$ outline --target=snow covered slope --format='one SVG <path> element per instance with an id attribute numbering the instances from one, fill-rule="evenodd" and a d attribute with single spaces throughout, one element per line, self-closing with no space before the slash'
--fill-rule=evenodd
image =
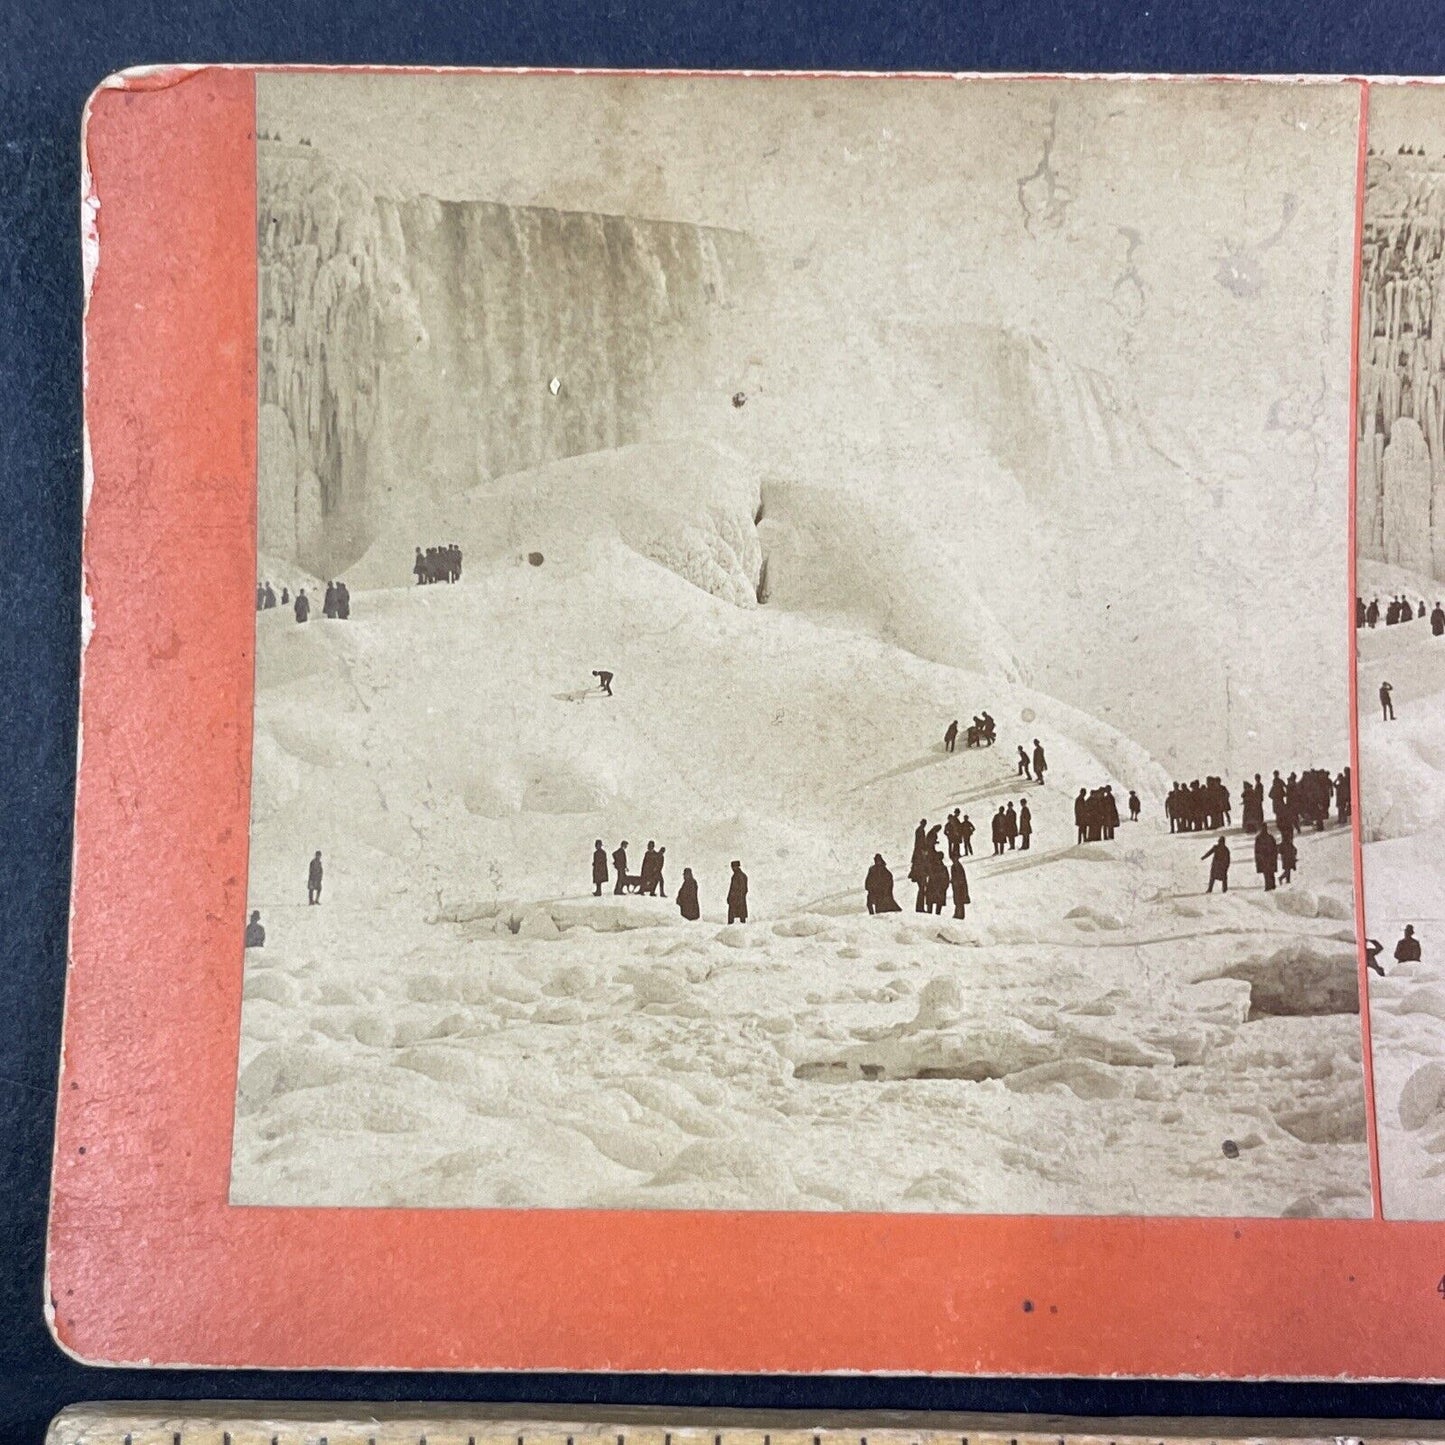
<path id="1" fill-rule="evenodd" d="M 1231 894 L 1202 897 L 1204 838 L 1168 836 L 1159 804 L 1168 779 L 1138 744 L 1070 707 L 1017 684 L 924 659 L 874 632 L 733 596 L 607 526 L 568 539 L 559 512 L 541 509 L 559 525 L 533 566 L 529 538 L 478 552 L 455 587 L 352 586 L 352 620 L 296 625 L 280 611 L 260 615 L 250 893 L 269 930 L 266 949 L 248 953 L 232 1198 L 237 1202 L 1364 1214 L 1369 1203 L 1346 834 L 1304 838 L 1301 882 L 1266 898 L 1240 844 Z M 958 805 L 978 824 L 968 919 L 921 919 L 905 882 L 913 827 Z M 669 893 L 689 865 L 700 883 L 703 921 L 683 924 L 669 900 L 590 896 L 589 860 L 596 839 L 665 844 Z M 1111 843 L 1075 847 L 1071 794 L 1105 781 L 1141 792 L 1145 816 Z M 1036 818 L 1032 850 L 991 858 L 987 822 L 1000 803 L 1025 796 Z M 944 753 L 941 727 L 987 707 L 1000 722 L 997 748 Z M 868 918 L 861 878 L 876 851 L 888 858 L 905 913 Z M 749 871 L 751 923 L 726 928 L 721 907 L 731 858 Z M 1040 738 L 1053 767 L 1043 788 L 1016 778 L 1013 746 Z M 305 861 L 319 847 L 328 866 L 322 907 L 304 905 Z M 590 671 L 614 671 L 614 697 L 599 696 Z M 367 560 L 384 582 L 395 560 L 379 553 Z"/>

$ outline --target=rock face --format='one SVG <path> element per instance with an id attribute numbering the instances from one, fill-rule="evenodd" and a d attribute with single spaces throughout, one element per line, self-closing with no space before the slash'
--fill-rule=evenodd
<path id="1" fill-rule="evenodd" d="M 1361 554 L 1445 578 L 1445 163 L 1419 155 L 1373 155 L 1368 156 L 1362 257 L 1358 415 L 1358 534 Z"/>
<path id="2" fill-rule="evenodd" d="M 485 480 L 561 458 L 659 438 L 696 425 L 698 414 L 725 408 L 738 369 L 731 316 L 753 304 L 762 273 L 752 241 L 739 233 L 684 224 L 478 202 L 380 196 L 309 148 L 262 140 L 258 166 L 259 352 L 262 549 L 320 572 L 336 570 L 360 556 L 400 495 L 441 499 Z"/>

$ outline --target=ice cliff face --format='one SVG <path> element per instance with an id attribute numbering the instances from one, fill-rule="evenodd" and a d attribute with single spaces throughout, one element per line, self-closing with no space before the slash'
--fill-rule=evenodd
<path id="1" fill-rule="evenodd" d="M 1394 155 L 1368 158 L 1361 283 L 1360 378 L 1358 405 L 1358 530 L 1362 554 L 1422 573 L 1445 577 L 1445 162 L 1420 155 Z"/>
<path id="2" fill-rule="evenodd" d="M 258 207 L 261 501 L 261 549 L 325 573 L 360 557 L 403 497 L 445 498 L 485 480 L 567 457 L 665 437 L 695 425 L 698 412 L 725 406 L 737 363 L 735 316 L 755 303 L 759 269 L 751 240 L 738 233 L 684 224 L 477 202 L 379 196 L 308 148 L 260 142 Z"/>

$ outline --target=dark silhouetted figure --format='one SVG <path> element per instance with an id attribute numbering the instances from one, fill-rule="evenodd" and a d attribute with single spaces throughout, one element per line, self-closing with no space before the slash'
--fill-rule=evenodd
<path id="1" fill-rule="evenodd" d="M 608 871 L 607 856 L 601 839 L 595 841 L 592 859 L 592 880 L 594 884 L 594 896 L 600 896 L 604 885 L 608 880 Z"/>
<path id="2" fill-rule="evenodd" d="M 336 586 L 336 614 L 339 619 L 344 620 L 349 619 L 350 611 L 350 599 L 349 590 L 344 581 L 337 581 Z"/>
<path id="3" fill-rule="evenodd" d="M 1377 597 L 1371 601 L 1366 610 L 1366 624 L 1370 629 L 1374 629 L 1378 624 L 1380 617 L 1380 610 Z"/>
<path id="4" fill-rule="evenodd" d="M 747 900 L 748 888 L 748 879 L 742 868 L 740 861 L 734 860 L 730 863 L 731 875 L 727 897 L 728 913 L 728 923 L 746 923 L 748 916 Z"/>
<path id="5" fill-rule="evenodd" d="M 423 585 L 427 579 L 427 565 L 426 560 L 423 556 L 422 549 L 418 546 L 415 550 L 415 557 L 412 569 L 418 585 Z"/>
<path id="6" fill-rule="evenodd" d="M 950 871 L 940 852 L 933 850 L 929 855 L 927 867 L 926 898 L 928 912 L 937 915 L 942 913 L 947 902 L 950 880 Z"/>
<path id="7" fill-rule="evenodd" d="M 1086 841 L 1089 812 L 1089 802 L 1086 788 L 1081 787 L 1075 799 L 1074 806 L 1074 814 L 1077 836 L 1076 843 L 1082 843 Z"/>
<path id="8" fill-rule="evenodd" d="M 265 930 L 260 921 L 260 911 L 253 911 L 244 933 L 244 947 L 247 949 L 264 947 L 265 941 Z"/>
<path id="9" fill-rule="evenodd" d="M 315 905 L 320 903 L 323 878 L 323 868 L 321 851 L 317 850 L 310 862 L 308 872 L 308 905 Z"/>
<path id="10" fill-rule="evenodd" d="M 1395 716 L 1392 700 L 1392 685 L 1387 681 L 1383 681 L 1380 686 L 1379 695 L 1382 708 L 1382 720 L 1394 720 Z"/>
<path id="11" fill-rule="evenodd" d="M 271 609 L 276 607 L 277 603 L 276 595 L 268 580 L 264 585 L 263 592 L 264 599 L 263 603 L 264 609 Z"/>
<path id="12" fill-rule="evenodd" d="M 1032 831 L 1032 822 L 1031 813 L 1026 800 L 1020 799 L 1018 818 L 1018 833 L 1020 840 L 1020 845 L 1023 850 L 1029 850 Z"/>
<path id="13" fill-rule="evenodd" d="M 1231 854 L 1224 836 L 1221 835 L 1216 844 L 1201 857 L 1210 860 L 1210 872 L 1206 893 L 1212 893 L 1215 882 L 1222 884 L 1222 891 L 1228 893 L 1228 875 L 1231 862 Z"/>
<path id="14" fill-rule="evenodd" d="M 337 617 L 336 586 L 335 581 L 327 581 L 325 590 L 323 604 L 323 616 L 329 619 Z"/>
<path id="15" fill-rule="evenodd" d="M 1371 969 L 1382 977 L 1386 976 L 1385 970 L 1378 960 L 1383 948 L 1383 943 L 1373 938 L 1367 939 L 1365 952 L 1367 968 Z"/>
<path id="16" fill-rule="evenodd" d="M 639 891 L 644 894 L 651 894 L 655 886 L 655 879 L 658 861 L 656 845 L 653 840 L 648 840 L 639 871 Z"/>
<path id="17" fill-rule="evenodd" d="M 1030 779 L 1032 778 L 1031 763 L 1028 755 L 1022 745 L 1017 745 L 1017 752 L 1018 760 L 1017 775 Z"/>
<path id="18" fill-rule="evenodd" d="M 623 840 L 612 855 L 612 861 L 615 878 L 614 894 L 619 895 L 623 893 L 627 878 L 627 859 L 626 855 L 627 841 Z"/>
<path id="19" fill-rule="evenodd" d="M 1264 878 L 1264 891 L 1274 891 L 1276 887 L 1276 872 L 1278 861 L 1278 845 L 1266 822 L 1255 836 L 1254 850 L 1256 871 Z"/>
<path id="20" fill-rule="evenodd" d="M 597 678 L 602 692 L 609 697 L 613 695 L 611 685 L 614 676 L 612 672 L 604 670 L 594 670 L 592 675 Z"/>
<path id="21" fill-rule="evenodd" d="M 994 857 L 1003 853 L 1005 845 L 1007 824 L 1004 809 L 1001 805 L 992 819 L 991 829 Z"/>
<path id="22" fill-rule="evenodd" d="M 1438 600 L 1430 614 L 1432 635 L 1439 637 L 1445 633 L 1445 609 Z"/>
<path id="23" fill-rule="evenodd" d="M 962 839 L 962 825 L 959 808 L 955 808 L 944 823 L 944 834 L 947 841 L 950 861 L 956 861 L 960 855 Z"/>
<path id="24" fill-rule="evenodd" d="M 1035 779 L 1039 784 L 1045 783 L 1045 774 L 1048 766 L 1044 751 L 1039 740 L 1036 737 L 1033 741 L 1032 766 Z"/>
<path id="25" fill-rule="evenodd" d="M 1138 822 L 1141 810 L 1141 802 L 1135 790 L 1131 789 L 1129 794 L 1128 803 L 1129 813 L 1131 822 Z"/>
<path id="26" fill-rule="evenodd" d="M 928 845 L 928 831 L 926 819 L 921 819 L 915 832 L 908 879 L 916 885 L 916 898 L 915 911 L 920 912 L 925 911 L 926 900 L 925 893 Z"/>
<path id="27" fill-rule="evenodd" d="M 963 856 L 973 856 L 973 851 L 971 841 L 976 829 L 968 815 L 964 814 L 961 821 L 960 832 L 963 848 Z"/>
<path id="28" fill-rule="evenodd" d="M 1009 850 L 1013 850 L 1016 846 L 1019 831 L 1017 815 L 1013 803 L 1008 802 L 1004 815 L 1004 832 Z"/>
<path id="29" fill-rule="evenodd" d="M 865 877 L 865 890 L 867 902 L 867 910 L 870 915 L 902 911 L 893 894 L 894 878 L 880 854 L 875 854 L 873 862 Z"/>
<path id="30" fill-rule="evenodd" d="M 304 588 L 298 592 L 294 604 L 294 615 L 297 623 L 305 623 L 308 619 L 310 612 L 310 603 Z"/>
<path id="31" fill-rule="evenodd" d="M 1394 957 L 1397 963 L 1419 962 L 1422 956 L 1421 946 L 1415 935 L 1413 925 L 1406 925 L 1401 938 L 1395 946 Z"/>
<path id="32" fill-rule="evenodd" d="M 282 606 L 289 605 L 291 600 L 288 588 L 283 584 L 280 600 Z"/>
<path id="33" fill-rule="evenodd" d="M 949 725 L 944 734 L 944 742 L 945 750 L 949 753 L 954 753 L 959 729 L 956 718 Z"/>
<path id="34" fill-rule="evenodd" d="M 649 896 L 667 897 L 664 878 L 665 860 L 665 844 L 657 849 L 651 864 L 650 870 L 644 873 L 642 891 Z"/>
<path id="35" fill-rule="evenodd" d="M 1297 849 L 1292 831 L 1281 822 L 1278 856 L 1280 878 L 1283 883 L 1288 884 L 1298 864 Z"/>
<path id="36" fill-rule="evenodd" d="M 690 868 L 685 867 L 682 882 L 677 890 L 676 901 L 680 914 L 686 921 L 697 921 L 700 915 L 697 884 Z"/>
<path id="37" fill-rule="evenodd" d="M 964 919 L 966 915 L 966 907 L 971 901 L 965 869 L 961 861 L 955 859 L 951 865 L 950 878 L 954 902 L 954 918 Z"/>
<path id="38" fill-rule="evenodd" d="M 262 584 L 258 583 L 256 587 L 256 611 L 264 610 L 265 602 L 265 596 Z"/>

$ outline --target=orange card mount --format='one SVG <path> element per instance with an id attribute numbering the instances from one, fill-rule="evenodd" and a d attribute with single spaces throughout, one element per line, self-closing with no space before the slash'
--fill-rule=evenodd
<path id="1" fill-rule="evenodd" d="M 186 1366 L 1363 1378 L 1445 1378 L 1442 1131 L 1445 765 L 1444 543 L 1434 535 L 1445 363 L 1429 329 L 1443 275 L 1445 107 L 1436 89 L 1339 80 L 654 75 L 195 69 L 125 73 L 96 90 L 86 120 L 86 624 L 70 956 L 46 1305 L 61 1346 L 89 1362 Z"/>

